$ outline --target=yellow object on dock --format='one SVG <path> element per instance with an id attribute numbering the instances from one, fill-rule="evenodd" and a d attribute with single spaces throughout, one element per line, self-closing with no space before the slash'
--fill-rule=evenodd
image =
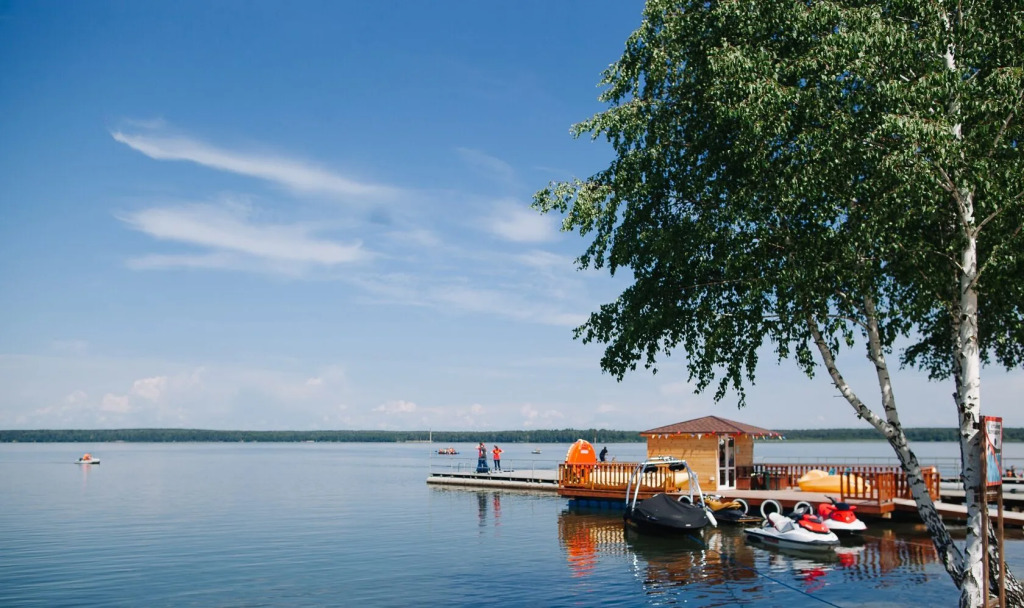
<path id="1" fill-rule="evenodd" d="M 841 494 L 841 487 L 844 482 L 843 477 L 847 478 L 845 482 L 847 490 L 861 494 L 870 488 L 870 484 L 866 483 L 862 477 L 852 474 L 830 474 L 826 471 L 814 469 L 808 472 L 798 479 L 797 483 L 801 490 L 806 492 Z"/>

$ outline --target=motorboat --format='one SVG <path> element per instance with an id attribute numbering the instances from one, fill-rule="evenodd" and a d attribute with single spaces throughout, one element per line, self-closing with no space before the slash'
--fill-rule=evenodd
<path id="1" fill-rule="evenodd" d="M 826 496 L 831 503 L 819 503 L 818 508 L 818 515 L 829 529 L 838 534 L 858 534 L 866 530 L 866 524 L 854 514 L 856 507 L 845 502 L 837 501 L 830 496 Z"/>
<path id="2" fill-rule="evenodd" d="M 626 507 L 623 518 L 627 528 L 643 532 L 662 534 L 693 532 L 698 531 L 709 525 L 716 526 L 718 522 L 705 505 L 704 498 L 699 486 L 698 477 L 684 460 L 668 457 L 659 457 L 646 460 L 635 467 L 627 484 L 626 495 Z M 678 494 L 658 493 L 649 498 L 638 500 L 644 474 L 655 473 L 663 471 L 674 475 L 679 472 L 685 472 L 688 478 L 688 494 Z"/>
<path id="3" fill-rule="evenodd" d="M 800 511 L 787 516 L 774 512 L 769 513 L 762 526 L 744 529 L 748 540 L 770 546 L 803 550 L 816 549 L 823 550 L 832 549 L 840 544 L 838 536 L 826 527 L 821 518 L 815 515 Z"/>
<path id="4" fill-rule="evenodd" d="M 88 453 L 86 453 L 75 462 L 78 464 L 100 464 L 100 459 L 95 457 Z"/>
<path id="5" fill-rule="evenodd" d="M 538 449 L 534 449 L 530 452 L 533 454 L 542 454 L 541 449 L 537 448 Z"/>
<path id="6" fill-rule="evenodd" d="M 844 482 L 846 490 L 860 494 L 870 490 L 870 484 L 861 477 L 851 473 L 836 474 L 818 469 L 809 471 L 798 479 L 797 483 L 801 491 L 806 492 L 841 494 Z"/>
<path id="7" fill-rule="evenodd" d="M 708 509 L 712 512 L 715 519 L 719 522 L 734 524 L 753 524 L 760 523 L 763 518 L 755 515 L 748 514 L 748 504 L 743 499 L 735 499 L 727 500 L 717 496 L 709 495 L 705 495 L 704 502 Z"/>

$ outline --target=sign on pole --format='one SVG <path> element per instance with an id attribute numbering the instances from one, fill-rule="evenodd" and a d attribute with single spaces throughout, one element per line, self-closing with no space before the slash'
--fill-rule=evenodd
<path id="1" fill-rule="evenodd" d="M 986 465 L 986 483 L 987 487 L 1001 486 L 1002 482 L 1003 469 L 1001 456 L 1002 438 L 1002 417 L 982 417 L 984 433 Z"/>

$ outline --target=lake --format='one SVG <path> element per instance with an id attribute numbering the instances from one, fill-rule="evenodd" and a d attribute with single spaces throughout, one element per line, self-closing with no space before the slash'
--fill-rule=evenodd
<path id="1" fill-rule="evenodd" d="M 3 507 L 0 511 L 0 605 L 5 606 L 469 606 L 730 606 L 747 602 L 763 606 L 904 606 L 910 603 L 956 606 L 956 590 L 937 561 L 929 538 L 918 526 L 869 523 L 869 532 L 859 544 L 845 546 L 826 558 L 778 552 L 748 545 L 739 527 L 708 530 L 699 543 L 625 535 L 618 513 L 570 511 L 566 500 L 549 493 L 438 488 L 425 484 L 430 467 L 456 459 L 475 460 L 473 444 L 457 444 L 458 456 L 431 456 L 439 444 L 154 444 L 0 444 L 0 477 L 3 481 Z M 754 449 L 767 460 L 793 457 L 876 457 L 889 447 L 873 442 L 854 455 L 849 444 L 776 443 Z M 503 468 L 554 468 L 568 445 L 504 444 Z M 642 459 L 645 444 L 611 444 L 609 453 L 621 462 Z M 1007 540 L 1007 559 L 1016 572 L 1024 572 L 1024 540 Z M 72 462 L 86 450 L 101 459 L 103 464 L 82 466 Z M 1010 443 L 1007 454 L 1024 454 Z"/>

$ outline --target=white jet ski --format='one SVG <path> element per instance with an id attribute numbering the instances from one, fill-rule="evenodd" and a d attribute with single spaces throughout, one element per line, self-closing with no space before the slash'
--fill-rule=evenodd
<path id="1" fill-rule="evenodd" d="M 839 539 L 836 534 L 828 529 L 819 517 L 801 512 L 786 516 L 774 512 L 768 514 L 767 518 L 763 525 L 759 527 L 744 529 L 749 541 L 762 543 L 768 546 L 802 549 L 831 549 L 840 544 Z"/>

